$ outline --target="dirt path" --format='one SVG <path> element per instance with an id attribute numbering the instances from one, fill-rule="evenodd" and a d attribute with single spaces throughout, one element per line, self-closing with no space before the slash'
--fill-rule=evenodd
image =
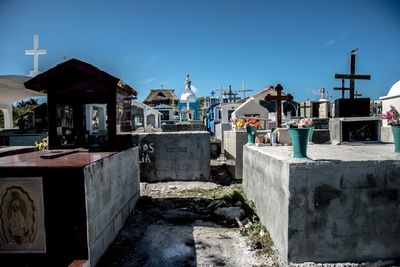
<path id="1" fill-rule="evenodd" d="M 169 182 L 171 183 L 142 184 L 141 189 L 142 197 L 139 201 L 134 215 L 129 218 L 119 235 L 99 263 L 97 267 L 112 266 L 175 266 L 273 266 L 273 261 L 271 257 L 257 255 L 257 249 L 250 241 L 248 237 L 241 234 L 234 217 L 236 211 L 240 215 L 241 202 L 231 198 L 235 203 L 215 199 L 232 189 L 232 187 L 223 187 L 212 183 L 190 182 Z"/>

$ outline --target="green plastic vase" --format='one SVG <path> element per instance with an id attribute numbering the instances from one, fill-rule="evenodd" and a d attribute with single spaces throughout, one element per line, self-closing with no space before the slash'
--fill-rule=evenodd
<path id="1" fill-rule="evenodd" d="M 311 128 L 310 127 L 307 127 L 303 128 L 289 128 L 289 133 L 292 141 L 293 149 L 293 158 L 303 158 L 307 157 L 307 148 L 310 135 Z"/>
<path id="2" fill-rule="evenodd" d="M 312 144 L 312 140 L 313 136 L 314 126 L 309 127 L 310 131 L 309 132 L 309 136 L 308 140 L 309 144 Z"/>
<path id="3" fill-rule="evenodd" d="M 396 154 L 400 154 L 400 126 L 398 125 L 393 125 L 391 126 L 392 130 L 393 136 L 395 146 L 395 150 L 394 153 Z"/>
<path id="4" fill-rule="evenodd" d="M 257 128 L 255 127 L 248 127 L 250 126 L 246 127 L 247 135 L 247 137 L 248 143 L 253 144 L 255 143 L 256 134 L 257 132 Z"/>

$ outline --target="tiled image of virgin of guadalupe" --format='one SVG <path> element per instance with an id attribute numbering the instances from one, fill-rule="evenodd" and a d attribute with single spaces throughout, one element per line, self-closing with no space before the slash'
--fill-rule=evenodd
<path id="1" fill-rule="evenodd" d="M 0 200 L 0 209 L 1 207 L 0 221 L 1 237 L 6 243 L 18 246 L 25 243 L 31 243 L 35 239 L 36 230 L 35 205 L 28 193 L 20 187 L 13 186 L 6 189 L 5 193 Z"/>
<path id="2" fill-rule="evenodd" d="M 18 244 L 24 241 L 27 237 L 29 232 L 26 218 L 27 212 L 27 208 L 25 204 L 20 197 L 19 192 L 15 191 L 11 193 L 11 200 L 8 205 L 8 214 L 10 225 L 8 230 L 10 234 L 11 242 L 14 242 Z"/>

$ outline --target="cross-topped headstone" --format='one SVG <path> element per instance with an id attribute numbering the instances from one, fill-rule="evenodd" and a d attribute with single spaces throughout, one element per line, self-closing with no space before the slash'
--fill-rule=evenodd
<path id="1" fill-rule="evenodd" d="M 42 55 L 47 54 L 47 50 L 38 50 L 39 44 L 39 38 L 38 34 L 34 34 L 34 49 L 32 50 L 25 50 L 25 54 L 28 55 L 33 55 L 34 57 L 34 68 L 32 72 L 31 70 L 29 76 L 32 77 L 33 77 L 39 74 L 40 73 L 39 68 L 39 55 Z"/>
<path id="2" fill-rule="evenodd" d="M 306 104 L 308 103 L 304 102 L 303 103 L 299 105 L 299 109 L 302 110 L 300 109 L 304 109 L 304 117 L 306 117 L 307 113 L 307 108 L 311 108 L 312 107 Z M 301 114 L 301 111 L 300 112 Z"/>
<path id="3" fill-rule="evenodd" d="M 225 88 L 224 90 L 222 86 L 218 89 L 216 89 L 214 90 L 220 92 L 220 101 L 222 104 L 223 99 L 222 101 L 222 96 L 225 92 Z"/>
<path id="4" fill-rule="evenodd" d="M 234 103 L 236 100 L 236 95 L 238 94 L 234 93 L 233 92 L 230 84 L 229 86 L 229 91 L 224 93 L 225 96 L 228 96 L 229 102 L 232 102 L 232 98 Z"/>
<path id="5" fill-rule="evenodd" d="M 214 91 L 211 91 L 210 95 L 212 96 L 210 97 L 214 97 L 215 93 Z"/>
<path id="6" fill-rule="evenodd" d="M 277 94 L 276 96 L 271 96 L 273 95 L 269 94 L 265 96 L 265 100 L 269 102 L 273 100 L 276 101 L 276 109 L 277 113 L 276 117 L 277 127 L 280 127 L 282 122 L 282 112 L 281 101 L 284 100 L 289 101 L 293 100 L 293 96 L 291 94 L 283 95 L 282 94 L 283 87 L 279 84 L 275 87 L 275 92 L 276 90 Z"/>
<path id="7" fill-rule="evenodd" d="M 354 53 L 359 49 L 355 49 L 351 51 L 350 55 L 351 59 L 350 64 L 350 74 L 335 74 L 335 79 L 342 79 L 342 87 L 340 88 L 334 88 L 334 90 L 342 90 L 342 98 L 344 98 L 344 92 L 345 90 L 349 90 L 350 94 L 350 99 L 354 99 L 355 95 L 355 80 L 370 80 L 372 76 L 368 75 L 361 75 L 355 74 L 355 72 L 356 54 Z M 350 84 L 349 88 L 345 88 L 344 85 L 344 80 L 350 80 Z"/>

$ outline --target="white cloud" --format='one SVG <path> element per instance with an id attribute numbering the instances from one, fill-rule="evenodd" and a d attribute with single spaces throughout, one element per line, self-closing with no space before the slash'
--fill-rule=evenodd
<path id="1" fill-rule="evenodd" d="M 141 81 L 142 84 L 148 84 L 158 79 L 155 78 L 151 78 Z"/>
<path id="2" fill-rule="evenodd" d="M 332 45 L 336 44 L 336 40 L 334 39 L 332 39 L 330 40 L 326 42 L 325 41 L 325 45 Z"/>
<path id="3" fill-rule="evenodd" d="M 318 95 L 319 97 L 320 93 L 320 89 L 312 89 L 311 91 L 312 95 Z"/>

